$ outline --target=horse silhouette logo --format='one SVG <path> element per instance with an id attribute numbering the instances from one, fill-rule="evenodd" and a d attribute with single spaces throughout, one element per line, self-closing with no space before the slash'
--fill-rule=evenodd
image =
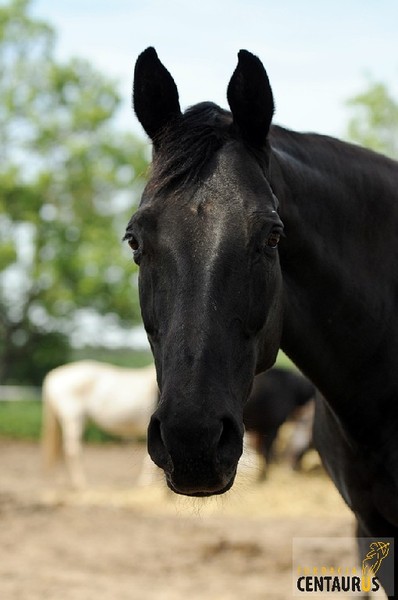
<path id="1" fill-rule="evenodd" d="M 370 591 L 372 575 L 375 576 L 380 567 L 383 560 L 388 556 L 390 548 L 390 542 L 371 542 L 369 550 L 362 562 L 362 591 Z"/>

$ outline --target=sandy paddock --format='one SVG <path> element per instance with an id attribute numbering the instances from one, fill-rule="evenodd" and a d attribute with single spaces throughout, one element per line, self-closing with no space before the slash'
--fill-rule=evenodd
<path id="1" fill-rule="evenodd" d="M 141 464 L 144 450 L 140 445 L 112 445 L 90 446 L 85 449 L 85 463 L 91 486 L 83 492 L 70 491 L 62 466 L 50 478 L 42 474 L 39 447 L 34 444 L 0 440 L 0 600 L 204 600 L 285 600 L 292 597 L 291 549 L 293 537 L 346 537 L 353 534 L 353 519 L 330 482 L 319 469 L 305 474 L 291 473 L 286 467 L 276 466 L 271 470 L 267 483 L 255 484 L 252 474 L 244 473 L 227 497 L 201 502 L 191 502 L 166 492 L 159 475 L 152 485 L 139 488 L 134 483 Z"/>

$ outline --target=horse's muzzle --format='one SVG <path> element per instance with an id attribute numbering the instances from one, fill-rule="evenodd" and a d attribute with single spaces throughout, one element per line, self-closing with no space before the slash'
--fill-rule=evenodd
<path id="1" fill-rule="evenodd" d="M 148 451 L 155 464 L 164 470 L 168 487 L 174 492 L 180 494 L 199 497 L 223 494 L 232 487 L 235 478 L 237 465 L 242 452 L 243 429 L 230 417 L 214 418 L 192 428 L 192 421 L 188 424 L 185 419 L 178 420 L 162 415 L 162 411 L 158 411 L 152 416 L 148 431 Z"/>
<path id="2" fill-rule="evenodd" d="M 217 495 L 221 495 L 228 491 L 232 486 L 234 482 L 236 473 L 236 468 L 234 473 L 225 485 L 217 483 L 213 486 L 201 486 L 198 488 L 189 484 L 187 488 L 185 484 L 179 484 L 174 482 L 172 476 L 165 472 L 166 478 L 166 482 L 169 488 L 175 493 L 192 497 L 207 497 Z"/>

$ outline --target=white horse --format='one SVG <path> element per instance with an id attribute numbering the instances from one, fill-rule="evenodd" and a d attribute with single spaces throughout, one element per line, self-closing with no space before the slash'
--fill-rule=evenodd
<path id="1" fill-rule="evenodd" d="M 61 455 L 63 450 L 66 464 L 72 483 L 75 487 L 85 486 L 86 479 L 82 463 L 82 440 L 86 419 L 90 419 L 105 431 L 127 438 L 145 435 L 151 414 L 155 409 L 158 398 L 158 390 L 154 365 L 136 369 L 122 368 L 95 361 L 79 361 L 56 368 L 48 373 L 43 381 L 43 420 L 42 443 L 44 458 L 47 466 L 51 466 Z"/>

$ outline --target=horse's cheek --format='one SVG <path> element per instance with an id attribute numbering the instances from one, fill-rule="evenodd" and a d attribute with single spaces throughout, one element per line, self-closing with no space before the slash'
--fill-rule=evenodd
<path id="1" fill-rule="evenodd" d="M 247 287 L 249 294 L 247 304 L 246 333 L 250 335 L 255 335 L 262 330 L 267 319 L 269 302 L 265 301 L 269 295 L 267 281 L 268 279 L 267 274 L 261 263 L 253 267 L 251 271 L 249 283 Z"/>

